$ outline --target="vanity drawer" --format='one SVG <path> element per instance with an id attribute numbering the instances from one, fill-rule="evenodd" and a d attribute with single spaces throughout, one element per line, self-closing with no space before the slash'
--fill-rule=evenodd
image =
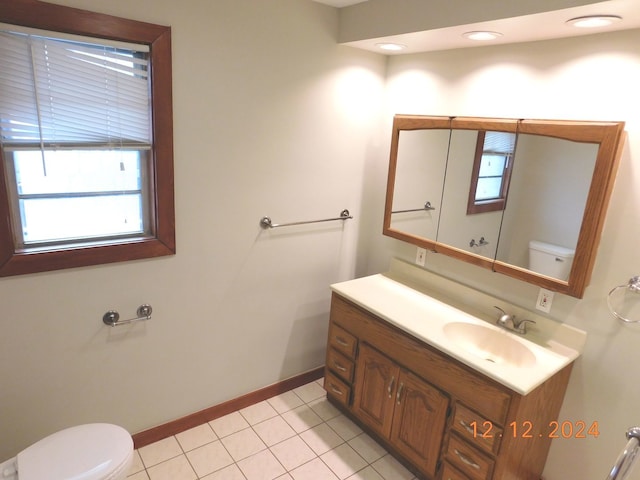
<path id="1" fill-rule="evenodd" d="M 326 372 L 324 382 L 324 387 L 328 394 L 332 396 L 336 400 L 341 403 L 345 406 L 349 406 L 351 394 L 351 387 L 330 372 Z"/>
<path id="2" fill-rule="evenodd" d="M 357 338 L 339 326 L 332 322 L 329 329 L 329 346 L 332 347 L 346 356 L 351 359 L 355 358 L 358 342 Z"/>
<path id="3" fill-rule="evenodd" d="M 345 381 L 350 383 L 353 381 L 355 366 L 354 362 L 337 351 L 333 348 L 329 348 L 327 352 L 327 367 L 334 373 Z"/>
<path id="4" fill-rule="evenodd" d="M 445 458 L 454 466 L 474 480 L 490 480 L 494 465 L 494 460 L 482 453 L 478 449 L 473 447 L 466 442 L 455 435 L 451 433 L 445 454 Z"/>
<path id="5" fill-rule="evenodd" d="M 470 480 L 469 477 L 462 473 L 458 470 L 445 461 L 443 465 L 442 473 L 440 479 L 443 480 Z"/>
<path id="6" fill-rule="evenodd" d="M 451 428 L 471 443 L 490 453 L 496 454 L 499 448 L 503 430 L 493 422 L 490 421 L 464 406 L 458 402 L 455 407 L 455 412 Z"/>

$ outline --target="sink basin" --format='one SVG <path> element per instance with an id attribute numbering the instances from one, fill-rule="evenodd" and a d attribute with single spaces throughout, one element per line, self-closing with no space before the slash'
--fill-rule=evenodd
<path id="1" fill-rule="evenodd" d="M 516 339 L 512 334 L 482 325 L 463 322 L 452 322 L 444 325 L 443 330 L 447 338 L 464 350 L 488 362 L 503 364 L 520 367 L 533 367 L 536 363 L 536 358 L 533 352 L 525 345 Z"/>

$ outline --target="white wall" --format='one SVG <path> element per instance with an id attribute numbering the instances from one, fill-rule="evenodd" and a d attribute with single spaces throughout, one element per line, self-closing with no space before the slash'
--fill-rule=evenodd
<path id="1" fill-rule="evenodd" d="M 392 57 L 389 63 L 388 78 L 388 116 L 394 113 L 417 113 L 433 115 L 455 115 L 626 121 L 628 139 L 615 186 L 591 282 L 582 301 L 556 294 L 550 316 L 587 331 L 588 339 L 584 355 L 575 365 L 560 420 L 598 422 L 601 435 L 596 439 L 560 439 L 553 442 L 545 473 L 546 480 L 577 480 L 605 478 L 617 455 L 626 442 L 623 434 L 629 426 L 640 424 L 640 385 L 636 369 L 639 359 L 640 326 L 623 326 L 612 317 L 606 305 L 607 291 L 640 273 L 637 249 L 640 227 L 640 170 L 638 163 L 640 148 L 640 113 L 637 98 L 640 81 L 640 29 L 622 32 L 563 40 Z M 537 294 L 537 288 L 482 269 L 429 253 L 426 260 L 428 268 L 525 307 L 533 308 Z M 377 242 L 379 250 L 411 260 L 415 257 L 415 248 L 394 240 Z M 635 315 L 640 319 L 640 308 L 635 308 Z M 639 470 L 631 478 L 640 478 Z"/>
<path id="2" fill-rule="evenodd" d="M 385 57 L 337 45 L 337 10 L 308 0 L 191 0 L 179 3 L 173 0 L 57 0 L 61 4 L 172 26 L 177 253 L 174 257 L 0 279 L 0 461 L 61 427 L 92 421 L 115 422 L 136 433 L 323 365 L 330 294 L 328 284 L 352 277 L 362 222 L 367 222 L 361 181 L 377 141 L 384 82 Z M 344 207 L 350 209 L 355 220 L 264 232 L 258 227 L 261 216 L 270 215 L 275 223 L 337 216 Z M 126 319 L 145 301 L 154 307 L 150 322 L 113 329 L 102 325 L 102 313 L 114 308 Z"/>

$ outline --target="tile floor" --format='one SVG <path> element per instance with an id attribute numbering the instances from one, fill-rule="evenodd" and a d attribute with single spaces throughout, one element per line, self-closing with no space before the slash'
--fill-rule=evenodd
<path id="1" fill-rule="evenodd" d="M 269 399 L 137 450 L 128 480 L 334 480 L 338 479 L 361 480 L 412 480 L 416 478 L 358 427 L 327 402 L 321 379 Z"/>

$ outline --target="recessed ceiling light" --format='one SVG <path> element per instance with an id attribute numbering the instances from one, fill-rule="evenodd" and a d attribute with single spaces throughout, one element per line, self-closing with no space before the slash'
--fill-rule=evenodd
<path id="1" fill-rule="evenodd" d="M 502 36 L 502 34 L 498 32 L 490 31 L 470 31 L 462 34 L 467 39 L 478 41 L 486 41 L 493 40 Z"/>
<path id="2" fill-rule="evenodd" d="M 377 43 L 376 46 L 377 47 L 382 50 L 389 51 L 401 51 L 406 49 L 407 45 L 395 43 Z"/>
<path id="3" fill-rule="evenodd" d="M 607 26 L 622 20 L 622 17 L 614 15 L 593 15 L 589 16 L 585 16 L 573 18 L 567 21 L 566 23 L 572 26 L 580 28 L 595 28 Z"/>

